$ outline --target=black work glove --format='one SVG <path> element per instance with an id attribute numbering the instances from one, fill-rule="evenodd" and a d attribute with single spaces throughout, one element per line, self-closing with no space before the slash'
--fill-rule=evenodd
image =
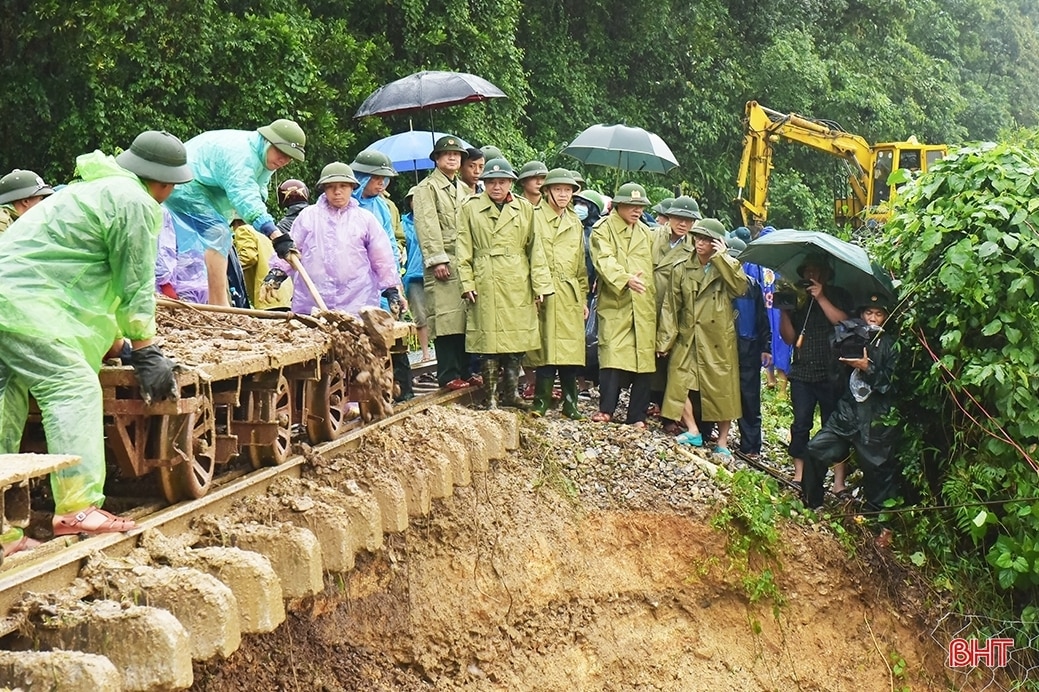
<path id="1" fill-rule="evenodd" d="M 399 291 L 396 287 L 391 287 L 383 291 L 381 295 L 386 299 L 389 305 L 390 311 L 394 316 L 399 316 L 403 303 Z"/>
<path id="2" fill-rule="evenodd" d="M 274 290 L 278 290 L 288 277 L 286 272 L 277 268 L 272 268 L 263 280 L 262 285 L 271 287 Z"/>
<path id="3" fill-rule="evenodd" d="M 297 251 L 296 245 L 288 233 L 284 233 L 272 241 L 275 251 L 279 258 L 286 259 L 290 253 Z"/>
<path id="4" fill-rule="evenodd" d="M 161 350 L 155 344 L 131 351 L 130 361 L 138 381 L 142 397 L 146 405 L 150 405 L 154 401 L 160 401 L 170 398 L 176 398 L 179 393 L 174 374 L 178 367 L 174 362 L 162 354 Z"/>

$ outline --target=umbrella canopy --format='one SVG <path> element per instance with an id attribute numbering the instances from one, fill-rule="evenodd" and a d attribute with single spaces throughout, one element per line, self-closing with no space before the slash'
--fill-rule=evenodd
<path id="1" fill-rule="evenodd" d="M 421 71 L 387 84 L 380 87 L 365 100 L 355 114 L 355 118 L 376 115 L 382 116 L 419 111 L 481 101 L 492 98 L 505 98 L 506 94 L 489 81 L 473 74 L 447 71 Z"/>
<path id="2" fill-rule="evenodd" d="M 397 134 L 378 140 L 367 147 L 381 152 L 389 156 L 396 171 L 403 172 L 431 169 L 436 165 L 429 156 L 436 141 L 448 133 L 422 130 L 412 130 L 407 132 Z M 470 149 L 470 145 L 461 139 L 456 137 L 460 145 Z"/>
<path id="3" fill-rule="evenodd" d="M 679 165 L 667 144 L 657 135 L 641 128 L 622 125 L 608 125 L 598 124 L 588 128 L 578 135 L 570 145 L 562 151 L 585 164 L 606 166 L 626 171 L 666 173 Z"/>
<path id="4" fill-rule="evenodd" d="M 755 238 L 739 256 L 739 261 L 756 264 L 770 268 L 789 278 L 796 277 L 798 268 L 809 255 L 825 255 L 829 257 L 833 272 L 832 284 L 847 289 L 857 303 L 872 294 L 882 293 L 891 298 L 896 298 L 894 288 L 882 269 L 871 261 L 864 249 L 823 232 L 783 229 Z"/>

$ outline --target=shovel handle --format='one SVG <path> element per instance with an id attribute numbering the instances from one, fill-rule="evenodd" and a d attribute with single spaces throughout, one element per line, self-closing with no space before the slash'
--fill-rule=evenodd
<path id="1" fill-rule="evenodd" d="M 297 253 L 293 252 L 288 255 L 286 260 L 297 272 L 299 276 L 303 281 L 318 308 L 323 311 L 329 311 L 326 304 L 303 266 Z"/>

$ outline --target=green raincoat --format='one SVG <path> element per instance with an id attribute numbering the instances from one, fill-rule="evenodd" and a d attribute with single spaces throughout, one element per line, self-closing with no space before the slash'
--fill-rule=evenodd
<path id="1" fill-rule="evenodd" d="M 675 245 L 671 247 L 671 227 L 665 224 L 652 230 L 653 236 L 652 252 L 654 269 L 653 275 L 656 293 L 656 305 L 658 324 L 663 302 L 668 294 L 672 274 L 675 267 L 688 259 L 695 251 L 691 235 L 686 235 Z M 655 392 L 666 392 L 668 358 L 664 357 L 658 363 L 651 385 L 651 390 Z M 684 405 L 684 401 L 679 400 L 679 405 Z"/>
<path id="2" fill-rule="evenodd" d="M 535 230 L 540 238 L 551 274 L 554 294 L 546 298 L 539 312 L 541 347 L 527 354 L 529 363 L 532 367 L 548 365 L 584 365 L 586 349 L 584 314 L 588 284 L 582 223 L 571 209 L 567 208 L 560 217 L 546 202 L 533 210 Z"/>
<path id="3" fill-rule="evenodd" d="M 662 411 L 664 417 L 676 420 L 680 418 L 683 404 L 689 390 L 700 391 L 703 421 L 721 421 L 739 418 L 741 414 L 737 341 L 732 300 L 747 290 L 747 278 L 740 263 L 726 253 L 716 254 L 704 267 L 695 253 L 675 269 L 667 297 L 663 303 L 657 340 L 657 352 L 669 352 L 670 358 L 667 386 Z"/>
<path id="4" fill-rule="evenodd" d="M 464 334 L 466 330 L 466 308 L 459 285 L 457 262 L 455 260 L 458 217 L 461 206 L 468 196 L 468 188 L 459 181 L 450 179 L 437 168 L 419 183 L 413 196 L 414 223 L 424 261 L 424 284 L 431 337 L 441 335 Z M 449 279 L 443 281 L 436 279 L 432 268 L 441 263 L 449 263 L 451 273 Z"/>
<path id="5" fill-rule="evenodd" d="M 486 192 L 468 199 L 462 207 L 459 220 L 457 242 L 458 271 L 462 293 L 474 291 L 478 294 L 475 304 L 470 304 L 466 326 L 466 350 L 471 353 L 492 354 L 508 354 L 521 353 L 538 348 L 540 343 L 535 296 L 553 294 L 553 284 L 541 242 L 534 230 L 533 207 L 515 198 L 505 203 L 500 211 Z"/>
<path id="6" fill-rule="evenodd" d="M 590 238 L 590 252 L 593 265 L 597 271 L 599 360 L 601 368 L 611 368 L 640 373 L 649 373 L 655 370 L 656 303 L 652 256 L 652 236 L 649 228 L 641 222 L 629 226 L 614 212 L 594 225 Z M 627 282 L 640 271 L 647 290 L 639 295 L 628 288 Z"/>
<path id="7" fill-rule="evenodd" d="M 0 237 L 0 363 L 0 453 L 17 453 L 28 412 L 28 396 L 32 393 L 41 408 L 49 452 L 80 455 L 81 464 L 50 474 L 57 515 L 102 505 L 105 470 L 102 391 L 97 376 L 104 355 L 119 335 L 142 341 L 155 335 L 155 264 L 163 212 L 136 175 L 120 167 L 113 158 L 97 152 L 77 158 L 77 169 L 82 180 L 43 201 Z"/>

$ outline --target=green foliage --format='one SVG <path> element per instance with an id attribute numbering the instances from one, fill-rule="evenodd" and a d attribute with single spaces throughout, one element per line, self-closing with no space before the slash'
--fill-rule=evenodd
<path id="1" fill-rule="evenodd" d="M 1039 259 L 1039 157 L 1032 147 L 987 143 L 958 149 L 921 178 L 906 184 L 897 215 L 886 225 L 874 249 L 878 260 L 903 279 L 903 310 L 895 316 L 905 337 L 903 362 L 910 364 L 903 383 L 905 397 L 906 475 L 927 504 L 950 505 L 952 510 L 916 514 L 906 520 L 912 563 L 935 566 L 935 582 L 960 595 L 962 608 L 1017 618 L 1023 606 L 1039 597 L 1039 501 L 1039 480 L 1034 455 L 1039 439 L 1039 409 L 1036 399 L 1039 306 L 1035 298 Z"/>

